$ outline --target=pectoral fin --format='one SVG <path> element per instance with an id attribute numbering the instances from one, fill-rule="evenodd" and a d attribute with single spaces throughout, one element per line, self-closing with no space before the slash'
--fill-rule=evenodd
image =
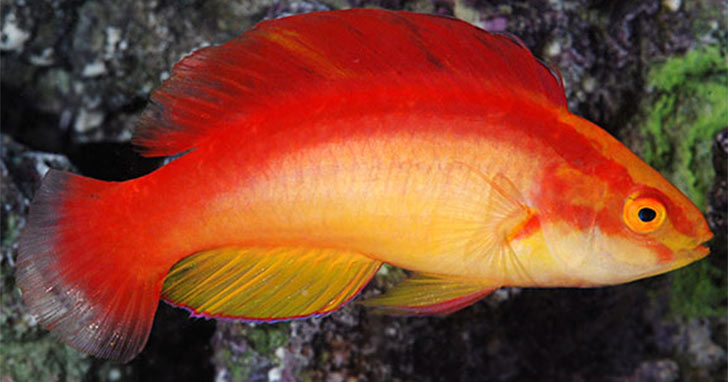
<path id="1" fill-rule="evenodd" d="M 462 240 L 466 244 L 462 251 L 449 257 L 450 261 L 455 262 L 459 265 L 474 269 L 488 269 L 489 278 L 488 284 L 501 284 L 505 283 L 529 285 L 532 281 L 525 265 L 520 260 L 511 246 L 511 241 L 525 230 L 528 225 L 538 221 L 537 211 L 528 205 L 516 186 L 507 177 L 500 173 L 488 177 L 476 168 L 462 162 L 454 162 L 451 173 L 457 173 L 463 184 L 470 186 L 460 192 L 468 192 L 467 197 L 455 199 L 477 200 L 477 204 L 457 205 L 457 209 L 463 211 L 456 215 L 467 217 L 467 224 L 456 225 L 445 219 L 439 224 L 442 230 L 450 230 L 449 240 L 455 242 Z M 480 193 L 479 199 L 476 193 Z"/>
<path id="2" fill-rule="evenodd" d="M 196 315 L 209 317 L 241 319 L 256 321 L 273 321 L 327 314 L 333 311 L 354 297 L 369 281 L 377 271 L 381 263 L 360 254 L 341 250 L 301 248 L 227 248 L 199 253 L 183 259 L 172 268 L 164 282 L 162 297 L 172 304 L 189 309 Z"/>
<path id="3" fill-rule="evenodd" d="M 417 274 L 401 282 L 384 295 L 364 300 L 360 303 L 366 306 L 373 307 L 384 313 L 410 315 L 443 314 L 451 313 L 470 305 L 494 291 L 497 287 L 469 283 L 462 281 L 452 280 Z"/>

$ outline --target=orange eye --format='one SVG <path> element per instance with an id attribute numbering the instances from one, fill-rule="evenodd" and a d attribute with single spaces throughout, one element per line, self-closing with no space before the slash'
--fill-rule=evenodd
<path id="1" fill-rule="evenodd" d="M 645 197 L 639 197 L 635 198 L 629 197 L 625 203 L 623 213 L 623 219 L 629 228 L 638 233 L 648 233 L 656 230 L 662 225 L 666 217 L 666 211 L 664 205 L 656 199 Z"/>

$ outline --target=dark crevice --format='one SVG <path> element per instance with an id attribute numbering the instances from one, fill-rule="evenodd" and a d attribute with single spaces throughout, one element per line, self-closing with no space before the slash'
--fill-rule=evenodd
<path id="1" fill-rule="evenodd" d="M 78 168 L 81 174 L 102 180 L 113 181 L 121 181 L 136 178 L 150 173 L 161 165 L 162 159 L 158 158 L 145 158 L 138 154 L 130 143 L 100 142 L 76 145 L 72 146 L 66 154 L 74 165 Z"/>
<path id="2" fill-rule="evenodd" d="M 3 111 L 0 115 L 0 123 L 3 133 L 8 134 L 16 141 L 30 147 L 35 150 L 58 153 L 63 152 L 69 141 L 68 134 L 59 128 L 59 116 L 55 114 L 44 112 L 35 108 L 36 103 L 21 89 L 9 86 L 5 83 L 0 83 L 0 107 Z"/>

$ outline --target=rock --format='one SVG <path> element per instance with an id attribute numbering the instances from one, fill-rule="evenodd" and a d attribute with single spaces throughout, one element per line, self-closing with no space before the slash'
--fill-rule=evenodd
<path id="1" fill-rule="evenodd" d="M 62 2 L 3 1 L 2 49 L 2 163 L 2 239 L 0 321 L 0 359 L 3 380 L 172 381 L 185 379 L 226 381 L 279 379 L 284 382 L 340 380 L 344 381 L 555 380 L 563 381 L 619 380 L 638 381 L 709 380 L 725 376 L 725 344 L 720 338 L 727 324 L 718 318 L 678 321 L 670 318 L 667 277 L 611 288 L 588 290 L 503 289 L 483 302 L 446 317 L 391 317 L 374 315 L 354 304 L 326 317 L 269 325 L 189 320 L 186 313 L 161 304 L 148 348 L 129 366 L 88 359 L 58 343 L 24 314 L 22 302 L 12 277 L 19 230 L 23 226 L 29 200 L 48 166 L 120 181 L 150 171 L 156 164 L 140 166 L 128 143 L 137 119 L 150 95 L 180 58 L 198 48 L 227 41 L 262 19 L 350 5 L 346 2 L 252 0 L 238 3 L 224 0 L 198 1 L 99 0 Z M 725 45 L 725 3 L 646 0 L 630 2 L 559 1 L 537 2 L 513 1 L 497 3 L 467 0 L 395 2 L 365 0 L 356 5 L 396 7 L 452 15 L 454 11 L 478 25 L 518 35 L 531 50 L 561 70 L 571 110 L 594 121 L 621 137 L 632 137 L 635 149 L 647 144 L 629 123 L 638 112 L 639 99 L 649 99 L 648 73 L 653 64 L 684 55 L 700 44 Z M 728 131 L 718 136 L 714 162 L 718 179 L 707 202 L 710 223 L 717 235 L 710 261 L 725 270 L 726 209 L 725 158 Z M 381 272 L 363 295 L 382 292 L 401 271 L 393 268 Z M 679 157 L 674 146 L 667 145 L 666 158 Z M 699 163 L 710 163 L 709 153 L 700 151 Z M 709 281 L 724 286 L 724 273 Z M 680 96 L 681 106 L 696 98 Z M 700 76 L 699 81 L 714 79 L 711 75 Z"/>
<path id="2" fill-rule="evenodd" d="M 0 348 L 0 379 L 12 381 L 49 381 L 82 380 L 91 366 L 91 360 L 56 340 L 40 327 L 32 316 L 26 313 L 19 288 L 15 285 L 14 274 L 17 255 L 17 239 L 24 225 L 29 200 L 49 165 L 62 169 L 71 169 L 70 162 L 64 156 L 33 152 L 15 142 L 5 134 L 0 134 L 0 180 L 2 200 L 0 227 L 2 257 L 0 257 L 0 337 L 2 341 Z"/>
<path id="3" fill-rule="evenodd" d="M 715 171 L 715 182 L 709 195 L 707 213 L 709 224 L 713 232 L 718 233 L 713 241 L 713 252 L 719 254 L 723 254 L 728 253 L 728 238 L 720 233 L 728 232 L 728 126 L 716 134 L 713 144 L 713 164 Z M 725 256 L 716 256 L 716 264 L 719 269 L 726 269 L 728 258 Z"/>
<path id="4" fill-rule="evenodd" d="M 662 0 L 662 4 L 665 8 L 671 12 L 676 12 L 680 9 L 682 2 L 681 0 Z"/>
<path id="5" fill-rule="evenodd" d="M 5 7 L 1 47 L 3 51 L 3 99 L 22 94 L 28 101 L 18 105 L 30 113 L 38 109 L 58 117 L 65 112 L 70 112 L 76 128 L 68 132 L 71 144 L 89 142 L 128 141 L 136 118 L 143 109 L 150 91 L 160 84 L 159 74 L 169 69 L 186 54 L 197 48 L 211 43 L 229 40 L 267 15 L 273 4 L 271 0 L 254 0 L 242 5 L 221 0 L 209 1 L 198 10 L 192 1 L 172 4 L 135 0 L 123 2 L 101 0 L 85 2 L 58 2 L 49 5 L 40 1 L 17 2 Z M 58 81 L 44 77 L 48 70 L 65 72 L 69 78 Z M 4 132 L 22 132 L 22 126 L 3 124 Z M 53 130 L 59 127 L 57 121 L 50 121 L 49 126 L 35 126 L 36 129 Z M 62 151 L 63 147 L 43 147 L 48 150 Z M 91 111 L 95 113 L 90 124 L 88 118 Z M 89 100 L 98 100 L 96 105 L 89 105 Z M 107 117 L 101 124 L 98 115 Z"/>
<path id="6" fill-rule="evenodd" d="M 713 335 L 710 324 L 707 320 L 691 319 L 688 323 L 686 328 L 687 344 L 687 353 L 689 357 L 691 366 L 709 371 L 716 369 L 722 365 L 725 365 L 726 357 L 726 351 L 712 341 Z"/>
<path id="7" fill-rule="evenodd" d="M 640 364 L 634 375 L 628 378 L 623 379 L 624 382 L 677 382 L 680 378 L 679 367 L 678 363 L 672 360 L 659 360 L 655 361 L 646 361 Z"/>
<path id="8" fill-rule="evenodd" d="M 30 33 L 20 28 L 18 21 L 14 13 L 8 13 L 5 17 L 3 21 L 2 33 L 0 39 L 0 50 L 5 51 L 21 51 L 25 43 L 30 37 Z"/>

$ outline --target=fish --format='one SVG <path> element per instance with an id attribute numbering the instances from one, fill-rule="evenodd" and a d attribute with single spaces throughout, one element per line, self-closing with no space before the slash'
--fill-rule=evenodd
<path id="1" fill-rule="evenodd" d="M 392 314 L 446 314 L 471 305 L 500 287 L 597 287 L 625 283 L 674 270 L 705 257 L 712 234 L 700 210 L 672 184 L 602 128 L 569 112 L 559 72 L 533 56 L 527 47 L 514 36 L 490 33 L 453 18 L 399 11 L 354 9 L 311 13 L 265 21 L 227 43 L 199 50 L 175 64 L 170 78 L 160 85 L 140 118 L 132 142 L 143 156 L 177 158 L 147 175 L 122 182 L 108 182 L 50 169 L 31 203 L 27 224 L 20 236 L 16 278 L 29 313 L 63 342 L 93 356 L 129 362 L 145 347 L 159 300 L 188 310 L 195 317 L 270 322 L 328 315 L 356 297 L 384 264 L 406 269 L 412 275 L 386 292 L 360 302 L 372 310 Z"/>

